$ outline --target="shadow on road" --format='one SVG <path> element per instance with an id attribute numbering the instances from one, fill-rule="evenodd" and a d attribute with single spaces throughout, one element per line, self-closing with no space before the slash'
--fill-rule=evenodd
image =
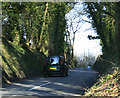
<path id="1" fill-rule="evenodd" d="M 75 69 L 71 69 L 70 68 L 68 77 L 55 76 L 45 77 L 42 76 L 38 78 L 36 78 L 20 81 L 9 84 L 8 84 L 2 88 L 3 92 L 7 92 L 5 93 L 2 94 L 8 96 L 10 95 L 14 95 L 31 96 L 79 96 L 84 95 L 85 90 L 86 90 L 93 85 L 97 78 L 98 74 L 98 73 L 90 69 L 84 68 L 77 68 Z M 44 84 L 46 83 L 50 83 L 49 84 L 42 86 L 39 85 Z M 29 89 L 33 88 L 32 90 Z M 35 86 L 37 88 L 34 88 Z"/>

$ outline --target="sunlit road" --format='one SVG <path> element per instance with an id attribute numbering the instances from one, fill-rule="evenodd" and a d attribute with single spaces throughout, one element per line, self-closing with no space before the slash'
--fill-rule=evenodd
<path id="1" fill-rule="evenodd" d="M 85 89 L 91 86 L 94 82 L 97 77 L 98 73 L 90 69 L 84 68 L 74 68 L 76 69 L 71 69 L 70 68 L 68 77 L 55 76 L 47 77 L 43 77 L 43 76 L 36 78 L 29 79 L 15 82 L 8 85 L 6 85 L 2 88 L 0 90 L 2 90 L 2 96 L 10 96 L 15 98 L 15 96 L 80 96 L 84 94 Z"/>

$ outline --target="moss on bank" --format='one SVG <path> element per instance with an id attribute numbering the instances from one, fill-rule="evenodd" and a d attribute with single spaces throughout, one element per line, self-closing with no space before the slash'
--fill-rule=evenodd
<path id="1" fill-rule="evenodd" d="M 117 65 L 118 63 L 118 56 L 117 52 L 112 52 L 114 53 L 107 53 L 98 58 L 98 59 L 92 67 L 92 68 L 102 74 L 107 73 L 107 71 L 108 71 L 113 67 L 119 66 Z"/>
<path id="2" fill-rule="evenodd" d="M 24 49 L 18 45 L 3 40 L 2 47 L 2 54 L 1 52 L 2 60 L 2 77 L 3 83 L 8 82 L 9 82 L 22 79 L 35 76 L 38 76 L 42 74 L 42 72 L 44 61 L 45 55 L 41 54 L 43 53 L 38 52 L 34 52 L 26 48 L 27 49 Z"/>

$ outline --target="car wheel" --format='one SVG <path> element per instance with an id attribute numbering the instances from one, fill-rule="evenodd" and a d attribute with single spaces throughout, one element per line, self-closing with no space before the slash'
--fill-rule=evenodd
<path id="1" fill-rule="evenodd" d="M 48 74 L 44 74 L 44 77 L 48 77 L 49 75 Z"/>
<path id="2" fill-rule="evenodd" d="M 60 75 L 64 77 L 66 75 L 63 73 Z"/>
<path id="3" fill-rule="evenodd" d="M 68 73 L 66 73 L 65 76 L 68 76 Z"/>

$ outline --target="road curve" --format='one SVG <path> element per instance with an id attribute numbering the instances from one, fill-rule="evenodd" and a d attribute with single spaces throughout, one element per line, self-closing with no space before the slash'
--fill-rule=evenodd
<path id="1" fill-rule="evenodd" d="M 69 69 L 69 75 L 66 77 L 57 76 L 45 77 L 42 76 L 35 78 L 28 79 L 15 82 L 11 83 L 6 85 L 1 88 L 0 87 L 0 91 L 2 91 L 2 96 L 9 96 L 13 97 L 18 96 L 80 96 L 84 94 L 85 90 L 91 86 L 92 86 L 98 75 L 98 73 L 90 69 L 86 68 L 75 68 L 73 69 Z"/>

